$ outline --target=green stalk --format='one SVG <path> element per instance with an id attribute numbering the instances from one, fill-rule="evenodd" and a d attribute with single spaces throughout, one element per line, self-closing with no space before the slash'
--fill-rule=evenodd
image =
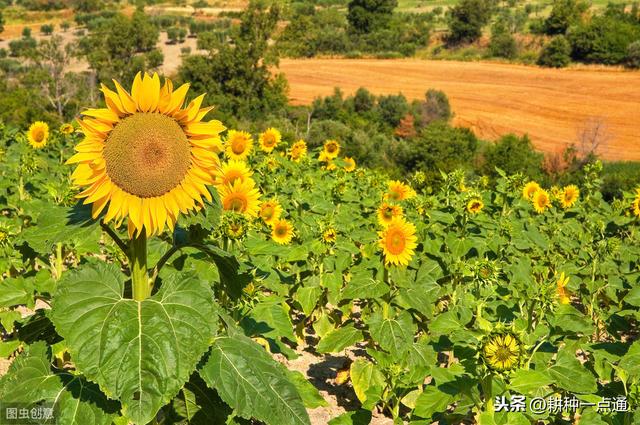
<path id="1" fill-rule="evenodd" d="M 142 301 L 151 295 L 152 286 L 148 277 L 147 260 L 147 240 L 146 231 L 143 229 L 141 233 L 136 237 L 133 238 L 130 243 L 130 252 L 129 256 L 131 272 L 133 296 L 133 299 L 137 301 Z"/>
<path id="2" fill-rule="evenodd" d="M 494 411 L 494 402 L 492 392 L 492 375 L 488 374 L 485 379 L 482 380 L 482 387 L 485 394 L 485 411 L 493 417 Z"/>
<path id="3" fill-rule="evenodd" d="M 56 245 L 56 279 L 60 279 L 62 275 L 63 269 L 62 247 L 62 243 L 58 242 Z"/>

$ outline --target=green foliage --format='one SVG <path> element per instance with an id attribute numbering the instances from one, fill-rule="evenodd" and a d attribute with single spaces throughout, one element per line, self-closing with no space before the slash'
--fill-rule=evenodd
<path id="1" fill-rule="evenodd" d="M 592 18 L 588 23 L 580 25 L 569 32 L 568 37 L 572 50 L 572 57 L 577 61 L 611 64 L 622 64 L 627 60 L 630 44 L 640 39 L 640 22 L 634 22 L 618 14 L 609 13 Z"/>
<path id="2" fill-rule="evenodd" d="M 489 44 L 489 51 L 492 56 L 505 58 L 506 59 L 513 59 L 517 56 L 518 48 L 516 41 L 512 34 L 501 24 L 499 25 L 494 25 Z"/>
<path id="3" fill-rule="evenodd" d="M 565 67 L 570 63 L 571 57 L 571 47 L 565 36 L 559 35 L 553 38 L 542 50 L 538 58 L 537 63 L 542 66 L 560 68 Z"/>
<path id="4" fill-rule="evenodd" d="M 451 44 L 470 43 L 479 39 L 482 34 L 482 29 L 490 20 L 492 13 L 492 4 L 487 0 L 462 0 L 449 10 L 448 21 L 447 20 L 448 27 L 447 42 Z"/>
<path id="5" fill-rule="evenodd" d="M 3 13 L 1 9 L 0 11 L 0 32 L 1 34 L 4 30 L 4 22 L 5 24 Z"/>
<path id="6" fill-rule="evenodd" d="M 627 55 L 625 65 L 630 68 L 640 68 L 640 40 L 632 42 L 628 46 L 627 51 Z"/>
<path id="7" fill-rule="evenodd" d="M 368 33 L 376 30 L 385 28 L 390 20 L 394 10 L 397 6 L 397 0 L 351 0 L 348 4 L 348 10 L 347 19 L 353 31 L 359 33 Z"/>
<path id="8" fill-rule="evenodd" d="M 243 14 L 240 26 L 232 29 L 229 35 L 230 40 L 212 38 L 202 47 L 208 50 L 207 56 L 195 55 L 185 58 L 179 70 L 179 77 L 184 81 L 189 81 L 194 89 L 199 92 L 207 92 L 212 94 L 212 103 L 216 105 L 220 115 L 232 115 L 238 117 L 254 117 L 271 113 L 276 115 L 286 106 L 286 80 L 281 76 L 272 77 L 269 67 L 278 63 L 277 53 L 269 46 L 269 41 L 274 33 L 281 11 L 275 4 L 267 10 L 262 4 L 252 3 Z"/>
<path id="9" fill-rule="evenodd" d="M 92 29 L 88 36 L 80 40 L 80 50 L 101 81 L 109 81 L 114 78 L 126 82 L 133 81 L 134 76 L 141 71 L 151 71 L 162 64 L 162 53 L 155 48 L 160 33 L 143 12 L 135 11 L 131 19 L 119 14 L 105 19 Z"/>
<path id="10" fill-rule="evenodd" d="M 552 35 L 565 34 L 570 27 L 580 22 L 581 16 L 589 7 L 588 3 L 584 2 L 581 0 L 555 0 L 551 12 L 544 22 L 544 30 L 546 34 Z"/>
<path id="11" fill-rule="evenodd" d="M 40 27 L 40 32 L 44 35 L 50 35 L 52 34 L 54 30 L 54 26 L 50 24 L 45 24 Z"/>
<path id="12" fill-rule="evenodd" d="M 501 174 L 494 167 L 498 167 L 503 171 L 509 174 L 521 173 L 530 178 L 530 179 L 539 180 L 543 177 L 542 167 L 543 155 L 535 150 L 527 134 L 521 137 L 510 134 L 502 137 L 494 143 L 487 144 L 482 153 L 484 164 L 481 168 L 481 172 L 485 175 L 497 177 Z"/>

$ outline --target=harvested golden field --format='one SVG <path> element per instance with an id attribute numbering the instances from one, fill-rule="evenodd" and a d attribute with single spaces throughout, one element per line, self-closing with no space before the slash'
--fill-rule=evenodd
<path id="1" fill-rule="evenodd" d="M 592 130 L 595 123 L 599 123 L 601 131 L 599 153 L 603 158 L 611 160 L 640 160 L 640 73 L 611 68 L 581 67 L 562 69 L 549 69 L 519 65 L 477 62 L 432 61 L 411 59 L 401 60 L 353 59 L 313 59 L 293 60 L 281 60 L 280 67 L 289 81 L 291 102 L 295 104 L 309 104 L 314 97 L 328 95 L 338 86 L 349 95 L 360 87 L 365 87 L 377 94 L 402 93 L 411 99 L 421 99 L 428 88 L 443 90 L 448 96 L 455 115 L 454 122 L 474 129 L 479 136 L 490 140 L 509 132 L 519 134 L 528 133 L 537 148 L 547 152 L 558 152 L 571 143 L 579 144 L 584 129 Z"/>

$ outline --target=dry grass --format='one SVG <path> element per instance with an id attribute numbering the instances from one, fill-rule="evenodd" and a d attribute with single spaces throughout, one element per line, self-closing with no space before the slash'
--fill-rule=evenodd
<path id="1" fill-rule="evenodd" d="M 360 87 L 365 87 L 377 94 L 403 93 L 411 99 L 422 98 L 428 88 L 443 90 L 448 96 L 455 114 L 454 123 L 471 127 L 483 138 L 492 139 L 510 132 L 519 134 L 528 133 L 536 147 L 547 152 L 558 152 L 571 143 L 579 143 L 579 133 L 586 123 L 596 120 L 605 124 L 608 133 L 607 142 L 599 147 L 600 156 L 610 160 L 640 160 L 640 72 L 631 72 L 616 68 L 582 66 L 565 69 L 546 69 L 528 66 L 482 62 L 461 62 L 417 60 L 333 59 L 311 59 L 307 60 L 281 60 L 280 67 L 289 81 L 291 101 L 296 104 L 309 104 L 314 97 L 330 95 L 337 86 L 350 94 Z"/>

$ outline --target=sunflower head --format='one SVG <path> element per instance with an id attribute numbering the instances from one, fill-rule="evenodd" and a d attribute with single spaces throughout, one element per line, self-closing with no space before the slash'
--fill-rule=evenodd
<path id="1" fill-rule="evenodd" d="M 61 125 L 59 129 L 60 133 L 67 135 L 72 134 L 75 130 L 74 126 L 72 124 L 68 123 L 65 123 Z"/>
<path id="2" fill-rule="evenodd" d="M 551 206 L 551 200 L 549 194 L 546 190 L 542 189 L 538 189 L 534 194 L 532 200 L 534 208 L 537 213 L 542 213 Z"/>
<path id="3" fill-rule="evenodd" d="M 416 196 L 416 192 L 408 185 L 402 182 L 396 180 L 388 181 L 388 191 L 384 198 L 396 201 L 401 201 L 412 198 Z"/>
<path id="4" fill-rule="evenodd" d="M 484 205 L 483 201 L 479 198 L 474 198 L 470 200 L 469 200 L 466 207 L 467 212 L 471 213 L 472 214 L 477 214 L 481 212 L 484 207 Z"/>
<path id="5" fill-rule="evenodd" d="M 534 181 L 529 181 L 531 182 L 526 183 L 523 189 L 522 194 L 523 198 L 527 200 L 532 200 L 534 195 L 540 188 L 539 184 Z"/>
<path id="6" fill-rule="evenodd" d="M 322 151 L 326 156 L 328 159 L 332 159 L 336 158 L 339 154 L 340 150 L 340 144 L 335 140 L 326 140 L 323 147 L 323 151 Z"/>
<path id="7" fill-rule="evenodd" d="M 0 225 L 0 247 L 4 247 L 10 245 L 10 229 L 5 226 L 1 224 Z"/>
<path id="8" fill-rule="evenodd" d="M 556 283 L 556 290 L 560 304 L 570 304 L 570 294 L 566 287 L 569 281 L 569 277 L 564 275 L 566 274 L 563 271 L 558 277 Z"/>
<path id="9" fill-rule="evenodd" d="M 236 180 L 232 185 L 220 186 L 217 188 L 221 199 L 223 210 L 228 211 L 232 211 L 250 217 L 257 217 L 260 206 L 260 191 L 255 186 L 255 182 L 249 178 L 244 181 Z"/>
<path id="10" fill-rule="evenodd" d="M 281 133 L 277 129 L 273 128 L 269 128 L 259 135 L 259 142 L 261 149 L 265 152 L 269 153 L 273 151 L 276 146 L 280 143 L 281 139 Z"/>
<path id="11" fill-rule="evenodd" d="M 162 87 L 159 76 L 137 73 L 130 93 L 114 80 L 116 92 L 103 85 L 101 89 L 105 97 L 106 108 L 85 110 L 79 123 L 85 137 L 74 149 L 78 152 L 68 160 L 67 164 L 79 164 L 72 175 L 73 185 L 86 188 L 78 195 L 87 204 L 92 203 L 94 219 L 106 208 L 104 221 L 128 219 L 129 235 L 146 230 L 147 235 L 159 234 L 166 227 L 172 229 L 180 213 L 187 213 L 204 205 L 203 199 L 213 200 L 206 186 L 214 183 L 214 171 L 219 167 L 218 152 L 222 150 L 219 134 L 226 128 L 217 120 L 204 122 L 203 118 L 211 108 L 201 108 L 204 95 L 197 97 L 185 107 L 184 102 L 189 87 L 187 83 L 174 91 L 172 82 L 166 78 Z"/>
<path id="12" fill-rule="evenodd" d="M 243 238 L 246 234 L 250 223 L 245 215 L 233 212 L 225 211 L 221 218 L 221 228 L 224 232 L 224 235 L 230 239 L 235 240 L 239 240 Z"/>
<path id="13" fill-rule="evenodd" d="M 250 178 L 253 173 L 248 166 L 246 162 L 237 160 L 231 160 L 225 163 L 222 163 L 220 168 L 215 171 L 215 186 L 233 185 L 237 181 L 243 182 Z"/>
<path id="14" fill-rule="evenodd" d="M 498 280 L 500 273 L 500 269 L 498 263 L 494 261 L 486 259 L 484 259 L 477 262 L 473 267 L 473 273 L 475 278 L 479 281 L 483 283 L 490 283 L 495 282 Z"/>
<path id="15" fill-rule="evenodd" d="M 290 243 L 294 235 L 294 231 L 293 227 L 291 223 L 284 219 L 279 219 L 273 223 L 272 227 L 271 236 L 274 241 L 279 244 L 285 245 Z"/>
<path id="16" fill-rule="evenodd" d="M 251 134 L 243 131 L 229 130 L 225 141 L 225 156 L 230 159 L 245 161 L 253 149 L 253 140 Z"/>
<path id="17" fill-rule="evenodd" d="M 355 160 L 351 157 L 344 157 L 344 163 L 345 161 L 344 169 L 345 171 L 350 172 L 354 171 L 356 168 L 356 164 Z"/>
<path id="18" fill-rule="evenodd" d="M 33 148 L 38 149 L 43 148 L 47 143 L 49 135 L 49 127 L 47 123 L 41 121 L 37 121 L 32 123 L 28 130 L 27 134 L 27 138 L 29 143 Z"/>
<path id="19" fill-rule="evenodd" d="M 396 217 L 402 217 L 403 213 L 403 210 L 401 206 L 383 202 L 380 206 L 377 211 L 377 216 L 378 222 L 382 227 L 386 226 L 391 223 L 392 219 Z"/>
<path id="20" fill-rule="evenodd" d="M 631 208 L 633 215 L 637 217 L 640 217 L 640 196 L 639 196 L 635 198 L 635 199 L 632 203 Z"/>
<path id="21" fill-rule="evenodd" d="M 307 146 L 305 140 L 299 140 L 293 144 L 291 148 L 288 153 L 290 158 L 295 162 L 298 162 L 307 155 Z"/>
<path id="22" fill-rule="evenodd" d="M 482 346 L 482 357 L 487 367 L 492 370 L 499 372 L 506 372 L 511 371 L 519 367 L 522 361 L 524 352 L 524 346 L 518 337 L 513 332 L 497 332 L 486 337 Z"/>
<path id="23" fill-rule="evenodd" d="M 579 197 L 580 192 L 577 186 L 573 185 L 570 185 L 563 188 L 558 197 L 560 201 L 561 206 L 566 209 L 572 207 L 577 201 Z"/>
<path id="24" fill-rule="evenodd" d="M 323 242 L 327 243 L 328 244 L 332 244 L 336 242 L 337 238 L 337 233 L 335 229 L 331 227 L 325 229 L 322 235 Z"/>
<path id="25" fill-rule="evenodd" d="M 417 243 L 416 230 L 413 224 L 405 221 L 403 217 L 394 217 L 384 230 L 379 232 L 379 246 L 382 250 L 385 260 L 386 265 L 392 264 L 393 265 L 404 266 L 408 265 L 414 254 Z"/>
<path id="26" fill-rule="evenodd" d="M 271 225 L 277 221 L 280 217 L 282 213 L 282 208 L 278 201 L 274 199 L 265 201 L 261 204 L 260 208 L 259 215 L 266 224 Z"/>

